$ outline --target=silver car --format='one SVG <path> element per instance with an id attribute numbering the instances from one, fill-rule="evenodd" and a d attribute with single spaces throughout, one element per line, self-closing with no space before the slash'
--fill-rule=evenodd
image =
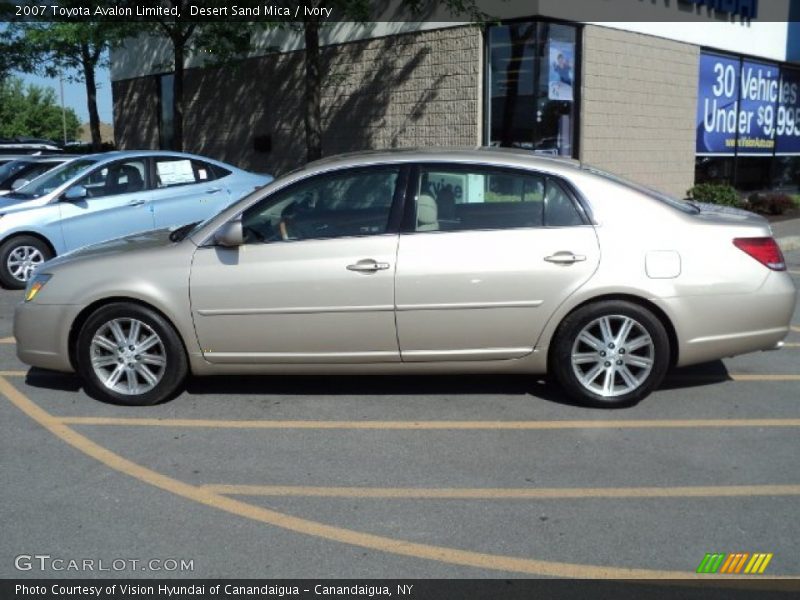
<path id="1" fill-rule="evenodd" d="M 35 367 L 79 373 L 91 395 L 130 406 L 157 403 L 176 393 L 187 375 L 275 373 L 294 374 L 551 373 L 569 395 L 586 405 L 619 406 L 637 402 L 659 385 L 668 369 L 778 346 L 787 333 L 797 294 L 767 223 L 755 214 L 674 200 L 573 161 L 538 157 L 526 152 L 489 148 L 364 153 L 322 160 L 277 180 L 205 222 L 171 232 L 154 232 L 90 247 L 47 262 L 28 285 L 24 301 L 16 309 L 14 326 L 19 359 Z"/>

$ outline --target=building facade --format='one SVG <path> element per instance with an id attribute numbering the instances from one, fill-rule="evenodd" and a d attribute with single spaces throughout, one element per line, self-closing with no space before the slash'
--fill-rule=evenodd
<path id="1" fill-rule="evenodd" d="M 487 26 L 431 20 L 420 23 L 377 22 L 365 25 L 342 23 L 323 30 L 322 145 L 325 154 L 390 147 L 466 145 L 516 146 L 539 153 L 570 156 L 682 197 L 695 181 L 726 181 L 744 190 L 797 186 L 800 181 L 800 55 L 790 18 L 793 1 L 771 0 L 768 13 L 754 0 L 665 1 L 613 0 L 622 15 L 634 11 L 639 21 L 591 20 L 584 3 L 539 1 L 533 14 L 529 3 L 504 5 L 499 21 Z M 259 171 L 279 174 L 304 163 L 304 54 L 301 35 L 273 30 L 256 40 L 261 49 L 232 67 L 203 67 L 196 57 L 185 73 L 184 149 Z M 167 148 L 171 142 L 172 74 L 163 68 L 170 53 L 161 39 L 136 39 L 111 55 L 116 141 L 120 148 Z"/>

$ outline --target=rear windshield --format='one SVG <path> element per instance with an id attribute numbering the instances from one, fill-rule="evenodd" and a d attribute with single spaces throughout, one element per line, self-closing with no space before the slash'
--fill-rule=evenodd
<path id="1" fill-rule="evenodd" d="M 29 164 L 29 162 L 21 160 L 15 160 L 0 166 L 0 184 L 4 183 Z"/>
<path id="2" fill-rule="evenodd" d="M 686 213 L 693 214 L 700 212 L 700 208 L 688 201 L 676 198 L 659 191 L 610 173 L 594 167 L 584 165 L 582 168 L 585 171 L 648 196 L 679 210 Z"/>

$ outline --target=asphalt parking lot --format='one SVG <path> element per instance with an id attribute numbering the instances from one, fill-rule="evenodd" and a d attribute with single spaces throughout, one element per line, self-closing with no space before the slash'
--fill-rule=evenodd
<path id="1" fill-rule="evenodd" d="M 634 408 L 614 411 L 582 408 L 565 403 L 557 388 L 531 377 L 283 377 L 194 379 L 177 399 L 156 407 L 126 408 L 102 404 L 85 395 L 76 377 L 29 370 L 17 360 L 11 331 L 13 307 L 22 293 L 0 291 L 0 451 L 2 455 L 0 577 L 386 578 L 561 577 L 675 577 L 692 576 L 706 553 L 773 553 L 764 576 L 800 576 L 800 310 L 796 309 L 792 332 L 783 351 L 748 355 L 674 372 L 660 390 Z M 800 286 L 800 249 L 786 254 L 793 280 Z M 69 561 L 95 560 L 89 570 L 69 569 Z M 51 557 L 19 561 L 19 555 Z"/>

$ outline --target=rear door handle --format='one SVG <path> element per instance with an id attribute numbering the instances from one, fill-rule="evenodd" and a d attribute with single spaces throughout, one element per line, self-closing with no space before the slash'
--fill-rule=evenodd
<path id="1" fill-rule="evenodd" d="M 208 194 L 213 194 L 222 191 L 222 188 L 218 187 L 216 188 L 211 188 L 204 191 Z"/>
<path id="2" fill-rule="evenodd" d="M 587 260 L 585 255 L 580 255 L 567 251 L 560 251 L 544 258 L 545 261 L 562 265 L 569 265 Z"/>
<path id="3" fill-rule="evenodd" d="M 140 206 L 144 204 L 145 204 L 145 200 L 139 199 L 135 200 L 131 200 L 128 204 L 128 206 Z"/>
<path id="4" fill-rule="evenodd" d="M 389 263 L 381 262 L 377 262 L 372 259 L 365 259 L 353 264 L 347 265 L 347 269 L 351 271 L 369 273 L 381 270 L 386 270 L 390 267 Z"/>

